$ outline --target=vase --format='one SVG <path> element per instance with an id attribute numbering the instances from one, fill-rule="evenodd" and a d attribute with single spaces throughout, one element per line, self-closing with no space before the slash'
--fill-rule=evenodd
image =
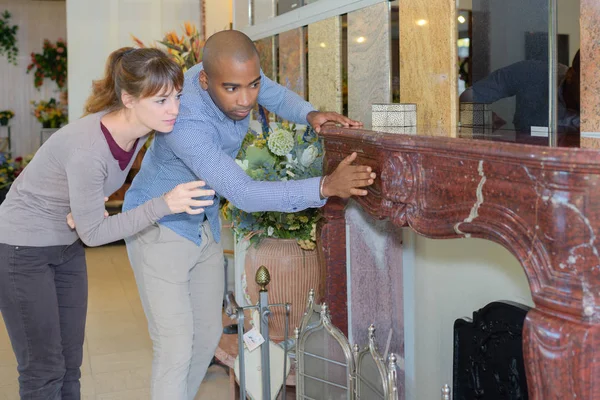
<path id="1" fill-rule="evenodd" d="M 255 274 L 259 267 L 263 265 L 269 270 L 271 281 L 267 287 L 269 303 L 291 303 L 291 311 L 288 335 L 292 338 L 294 328 L 298 326 L 303 315 L 307 296 L 310 289 L 314 289 L 318 300 L 322 297 L 324 286 L 324 262 L 320 251 L 316 250 L 310 251 L 302 249 L 294 239 L 281 239 L 265 238 L 256 246 L 252 245 L 248 250 L 245 258 L 246 292 L 252 304 L 257 304 L 260 289 L 255 280 Z M 284 340 L 285 323 L 285 307 L 272 307 L 269 319 L 269 336 L 271 340 L 278 341 Z"/>
<path id="2" fill-rule="evenodd" d="M 57 126 L 55 125 L 57 125 L 55 121 L 51 120 L 52 121 L 43 121 L 42 123 L 42 127 L 45 129 L 56 128 Z"/>
<path id="3" fill-rule="evenodd" d="M 7 126 L 9 121 L 9 119 L 7 118 L 0 118 L 0 126 Z"/>

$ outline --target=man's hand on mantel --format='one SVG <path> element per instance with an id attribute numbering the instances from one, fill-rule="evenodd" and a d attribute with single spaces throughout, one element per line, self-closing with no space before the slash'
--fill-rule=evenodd
<path id="1" fill-rule="evenodd" d="M 307 114 L 307 121 L 317 133 L 320 133 L 322 126 L 329 123 L 341 125 L 346 128 L 350 127 L 357 128 L 362 128 L 364 123 L 357 121 L 353 120 L 335 112 L 323 112 L 313 111 Z"/>

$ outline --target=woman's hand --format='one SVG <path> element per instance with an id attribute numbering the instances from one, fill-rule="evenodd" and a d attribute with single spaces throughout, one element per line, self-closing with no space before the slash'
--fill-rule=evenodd
<path id="1" fill-rule="evenodd" d="M 182 184 L 177 186 L 163 196 L 169 208 L 173 214 L 186 212 L 185 213 L 193 215 L 203 213 L 205 208 L 198 208 L 212 205 L 214 202 L 212 199 L 208 200 L 197 200 L 194 198 L 203 197 L 213 197 L 215 193 L 214 190 L 203 190 L 198 188 L 207 185 L 202 181 L 194 181 Z"/>
<path id="2" fill-rule="evenodd" d="M 66 218 L 67 223 L 71 230 L 74 230 L 76 226 L 73 218 L 71 213 L 69 213 Z M 105 210 L 104 215 L 105 218 L 109 216 L 109 214 L 107 210 Z M 104 202 L 106 202 L 108 201 L 108 197 L 104 197 Z"/>

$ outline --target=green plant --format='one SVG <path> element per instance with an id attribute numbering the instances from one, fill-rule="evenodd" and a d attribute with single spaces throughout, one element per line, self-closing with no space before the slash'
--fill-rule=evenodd
<path id="1" fill-rule="evenodd" d="M 261 134 L 250 129 L 244 140 L 236 161 L 252 179 L 264 181 L 278 181 L 295 180 L 321 176 L 323 151 L 322 142 L 310 127 L 298 129 L 295 125 L 280 123 L 273 129 L 268 124 L 263 110 L 260 106 L 259 111 L 262 128 Z M 266 212 L 247 213 L 226 202 L 222 207 L 222 215 L 231 222 L 233 230 L 237 235 L 248 238 L 255 243 L 265 237 L 288 239 L 296 239 L 303 249 L 312 250 L 316 248 L 316 226 L 321 217 L 321 209 L 311 208 L 296 213 Z"/>
<path id="2" fill-rule="evenodd" d="M 27 68 L 27 74 L 35 69 L 34 78 L 34 85 L 37 89 L 43 85 L 44 78 L 48 78 L 56 82 L 57 86 L 61 89 L 66 86 L 67 76 L 67 43 L 62 39 L 58 39 L 55 45 L 46 39 L 44 40 L 42 53 L 31 53 L 31 62 Z"/>
<path id="3" fill-rule="evenodd" d="M 17 41 L 16 34 L 18 30 L 18 26 L 16 25 L 11 26 L 10 23 L 11 14 L 7 11 L 3 12 L 0 17 L 0 55 L 6 55 L 9 62 L 17 66 L 17 62 L 16 58 L 18 54 Z"/>

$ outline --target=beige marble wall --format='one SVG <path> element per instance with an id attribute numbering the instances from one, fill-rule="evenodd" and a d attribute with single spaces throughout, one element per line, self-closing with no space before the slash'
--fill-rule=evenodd
<path id="1" fill-rule="evenodd" d="M 600 30 L 600 2 L 597 0 L 581 0 L 580 30 L 581 36 L 581 147 L 600 149 Z"/>
<path id="2" fill-rule="evenodd" d="M 376 103 L 391 103 L 391 50 L 390 27 L 390 6 L 388 2 L 383 2 L 348 14 L 348 113 L 350 118 L 362 121 L 368 130 L 371 126 L 371 104 Z"/>
<path id="3" fill-rule="evenodd" d="M 457 20 L 455 0 L 413 0 L 399 2 L 400 13 L 400 102 L 405 103 L 416 103 L 418 115 L 418 131 L 426 133 L 428 127 L 435 128 L 434 132 L 442 132 L 448 136 L 455 137 L 458 118 L 457 70 Z"/>
<path id="4" fill-rule="evenodd" d="M 279 83 L 287 87 L 306 99 L 306 49 L 305 32 L 304 28 L 299 28 L 279 34 Z"/>
<path id="5" fill-rule="evenodd" d="M 341 72 L 342 30 L 340 17 L 334 17 L 308 25 L 308 70 L 309 100 L 316 109 L 342 113 L 342 79 Z"/>
<path id="6" fill-rule="evenodd" d="M 255 45 L 259 54 L 260 58 L 261 67 L 265 75 L 272 80 L 276 79 L 276 73 L 274 53 L 274 37 L 269 37 L 267 38 L 261 39 L 255 42 Z"/>

